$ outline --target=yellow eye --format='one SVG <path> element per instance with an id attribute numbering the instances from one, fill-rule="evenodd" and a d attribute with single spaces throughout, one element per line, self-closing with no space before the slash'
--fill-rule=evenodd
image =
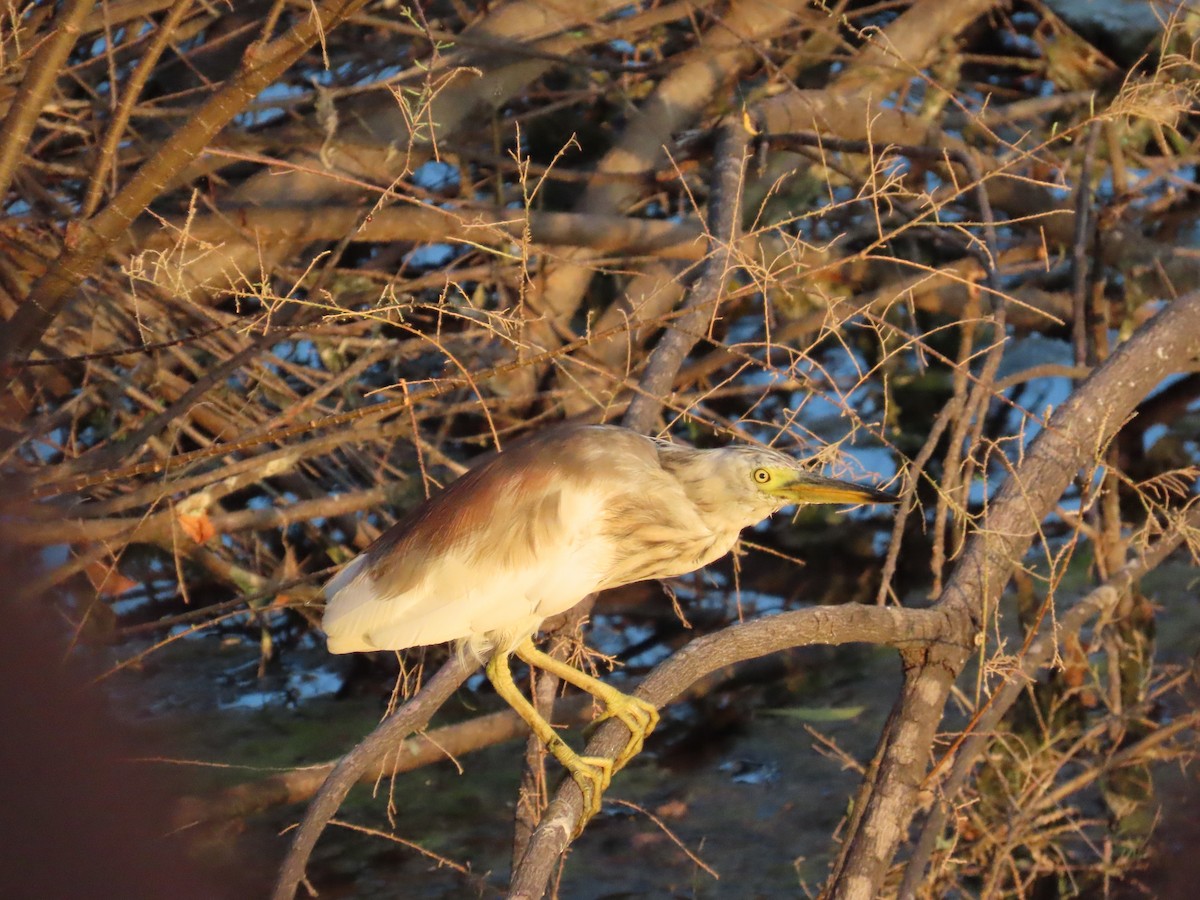
<path id="1" fill-rule="evenodd" d="M 759 468 L 753 471 L 753 477 L 756 482 L 760 484 L 765 484 L 769 482 L 772 476 L 768 470 L 764 468 Z"/>

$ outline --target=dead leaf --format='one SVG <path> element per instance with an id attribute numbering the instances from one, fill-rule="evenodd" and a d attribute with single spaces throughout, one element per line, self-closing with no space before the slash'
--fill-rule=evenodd
<path id="1" fill-rule="evenodd" d="M 114 597 L 138 587 L 139 583 L 121 574 L 115 565 L 97 560 L 89 565 L 83 570 L 86 576 L 100 597 Z"/>
<path id="2" fill-rule="evenodd" d="M 181 529 L 197 544 L 203 544 L 216 535 L 216 530 L 207 513 L 193 514 L 177 512 L 176 519 Z"/>

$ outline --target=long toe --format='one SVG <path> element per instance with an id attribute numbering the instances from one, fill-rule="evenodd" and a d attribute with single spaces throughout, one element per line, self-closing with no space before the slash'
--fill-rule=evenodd
<path id="1" fill-rule="evenodd" d="M 660 719 L 659 712 L 652 704 L 630 695 L 619 694 L 615 697 L 607 698 L 607 708 L 604 714 L 596 720 L 596 724 L 610 718 L 618 719 L 630 730 L 630 738 L 616 758 L 614 770 L 619 770 L 641 751 L 646 737 L 654 730 Z"/>
<path id="2" fill-rule="evenodd" d="M 577 756 L 567 768 L 583 794 L 583 812 L 576 835 L 582 832 L 587 823 L 601 808 L 603 794 L 610 784 L 614 769 L 612 760 L 602 757 L 591 757 Z"/>

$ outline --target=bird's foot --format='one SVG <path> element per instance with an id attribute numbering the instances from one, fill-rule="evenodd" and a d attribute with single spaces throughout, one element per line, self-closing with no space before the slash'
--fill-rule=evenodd
<path id="1" fill-rule="evenodd" d="M 589 820 L 601 810 L 603 792 L 609 787 L 614 770 L 612 760 L 602 757 L 588 757 L 573 754 L 573 758 L 559 760 L 567 769 L 579 787 L 583 796 L 583 811 L 575 834 L 576 838 L 584 829 Z"/>
<path id="2" fill-rule="evenodd" d="M 598 679 L 579 670 L 537 649 L 529 639 L 515 650 L 518 656 L 531 666 L 536 666 L 591 694 L 604 704 L 605 712 L 593 722 L 588 731 L 593 730 L 606 719 L 617 718 L 630 730 L 630 738 L 614 762 L 614 772 L 620 769 L 642 749 L 646 737 L 659 722 L 659 713 L 652 704 L 622 692 Z"/>
<path id="3" fill-rule="evenodd" d="M 602 698 L 606 704 L 606 711 L 592 723 L 591 728 L 597 727 L 607 719 L 614 718 L 622 722 L 630 732 L 630 738 L 614 762 L 614 771 L 618 771 L 643 749 L 645 738 L 654 730 L 660 719 L 659 711 L 653 705 L 636 697 L 618 692 L 614 690 L 611 695 L 607 695 Z"/>

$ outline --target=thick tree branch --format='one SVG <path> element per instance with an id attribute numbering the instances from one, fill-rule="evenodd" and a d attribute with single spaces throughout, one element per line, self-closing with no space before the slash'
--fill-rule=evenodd
<path id="1" fill-rule="evenodd" d="M 988 700 L 986 707 L 973 721 L 970 732 L 957 749 L 950 772 L 937 790 L 939 801 L 923 826 L 916 848 L 906 867 L 904 880 L 899 893 L 900 898 L 915 897 L 929 861 L 936 846 L 955 798 L 964 785 L 1002 720 L 1025 689 L 1052 660 L 1065 635 L 1077 635 L 1094 617 L 1112 614 L 1129 595 L 1136 582 L 1155 568 L 1183 543 L 1190 531 L 1200 528 L 1200 504 L 1193 504 L 1191 510 L 1169 532 L 1103 584 L 1095 588 L 1068 610 L 1055 618 L 1053 629 L 1029 635 L 1026 648 L 1020 655 L 1020 665 L 1007 674 Z"/>
<path id="2" fill-rule="evenodd" d="M 694 641 L 657 667 L 641 684 L 635 695 L 660 707 L 687 690 L 691 684 L 726 666 L 794 647 L 861 642 L 895 646 L 922 647 L 936 644 L 954 629 L 943 612 L 850 604 L 838 607 L 819 607 L 787 612 L 730 627 Z M 533 838 L 511 884 L 510 897 L 531 900 L 543 896 L 551 876 L 576 830 L 582 810 L 582 796 L 574 780 L 564 780 Z M 597 732 L 583 753 L 589 756 L 615 757 L 627 735 L 620 723 L 608 723 Z"/>
<path id="3" fill-rule="evenodd" d="M 866 786 L 862 818 L 847 837 L 844 853 L 829 887 L 832 898 L 875 898 L 917 807 L 917 795 L 933 751 L 933 742 L 950 689 L 968 658 L 967 648 L 982 628 L 1008 582 L 1039 533 L 1040 524 L 1078 471 L 1099 456 L 1135 406 L 1167 376 L 1185 367 L 1200 354 L 1200 292 L 1193 292 L 1172 302 L 1128 340 L 1058 408 L 992 500 L 978 532 L 973 535 L 936 608 L 957 624 L 946 643 L 933 647 L 909 680 L 880 743 L 881 767 Z"/>

